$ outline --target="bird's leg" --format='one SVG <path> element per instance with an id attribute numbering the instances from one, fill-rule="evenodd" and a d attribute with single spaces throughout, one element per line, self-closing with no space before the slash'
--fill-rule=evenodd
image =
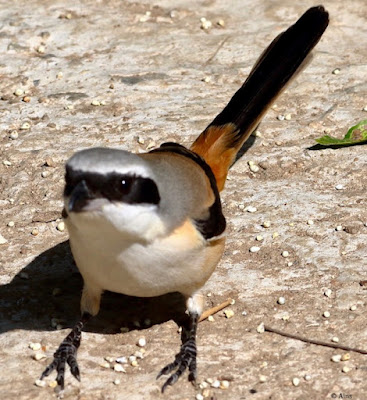
<path id="1" fill-rule="evenodd" d="M 49 375 L 56 368 L 57 374 L 56 380 L 62 391 L 64 388 L 64 381 L 65 367 L 66 363 L 69 365 L 72 375 L 80 382 L 80 373 L 76 358 L 78 348 L 80 347 L 82 329 L 92 316 L 91 314 L 84 312 L 79 322 L 75 325 L 70 333 L 64 339 L 54 354 L 54 359 L 43 372 L 40 378 L 41 379 Z"/>
<path id="2" fill-rule="evenodd" d="M 187 368 L 189 372 L 188 381 L 195 383 L 197 375 L 196 356 L 197 356 L 196 337 L 197 327 L 202 308 L 202 298 L 200 295 L 196 295 L 188 299 L 188 321 L 182 327 L 182 332 L 181 336 L 182 344 L 179 352 L 175 357 L 174 361 L 163 368 L 158 375 L 157 380 L 160 376 L 169 374 L 173 371 L 176 370 L 166 381 L 162 387 L 162 394 L 167 387 L 173 385 Z"/>

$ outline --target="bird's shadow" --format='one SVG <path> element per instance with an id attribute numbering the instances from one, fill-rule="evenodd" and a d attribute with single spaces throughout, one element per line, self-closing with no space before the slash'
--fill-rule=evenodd
<path id="1" fill-rule="evenodd" d="M 55 329 L 55 324 L 59 323 L 64 327 L 72 327 L 80 316 L 80 299 L 83 282 L 73 260 L 68 240 L 43 252 L 17 274 L 10 283 L 0 287 L 0 333 L 16 329 L 46 331 Z M 126 327 L 130 329 L 141 329 L 173 319 L 180 326 L 186 317 L 184 297 L 178 293 L 174 293 L 152 298 L 140 298 L 127 296 L 109 292 L 104 293 L 102 300 L 100 313 L 86 325 L 86 331 L 110 334 L 119 332 L 121 327 Z"/>

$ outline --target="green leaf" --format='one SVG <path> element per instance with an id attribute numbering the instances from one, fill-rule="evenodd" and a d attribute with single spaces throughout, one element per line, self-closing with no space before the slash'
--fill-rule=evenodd
<path id="1" fill-rule="evenodd" d="M 367 142 L 367 120 L 363 120 L 356 125 L 350 128 L 347 133 L 343 139 L 339 139 L 326 135 L 320 138 L 316 139 L 316 142 L 324 146 L 345 146 L 355 144 L 361 144 Z"/>

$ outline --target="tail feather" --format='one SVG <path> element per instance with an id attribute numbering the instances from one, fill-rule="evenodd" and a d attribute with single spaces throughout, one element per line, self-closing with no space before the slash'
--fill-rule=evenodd
<path id="1" fill-rule="evenodd" d="M 202 156 L 212 169 L 215 176 L 219 190 L 223 189 L 228 170 L 234 161 L 238 152 L 244 143 L 259 123 L 265 113 L 290 80 L 302 67 L 307 56 L 320 39 L 328 25 L 329 20 L 327 11 L 321 6 L 311 8 L 302 15 L 298 21 L 284 32 L 277 36 L 259 58 L 242 87 L 237 91 L 228 104 L 223 110 L 200 135 L 191 146 L 191 150 Z"/>

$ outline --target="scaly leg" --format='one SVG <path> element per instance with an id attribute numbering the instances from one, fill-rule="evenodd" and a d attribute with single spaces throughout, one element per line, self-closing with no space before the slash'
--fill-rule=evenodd
<path id="1" fill-rule="evenodd" d="M 57 350 L 54 354 L 54 359 L 47 367 L 42 374 L 40 378 L 41 380 L 48 375 L 56 368 L 57 374 L 56 380 L 62 391 L 64 389 L 64 385 L 65 363 L 69 365 L 72 375 L 80 382 L 80 373 L 76 358 L 78 348 L 79 348 L 81 340 L 81 333 L 84 326 L 90 319 L 93 316 L 85 311 L 80 320 L 62 342 Z"/>

